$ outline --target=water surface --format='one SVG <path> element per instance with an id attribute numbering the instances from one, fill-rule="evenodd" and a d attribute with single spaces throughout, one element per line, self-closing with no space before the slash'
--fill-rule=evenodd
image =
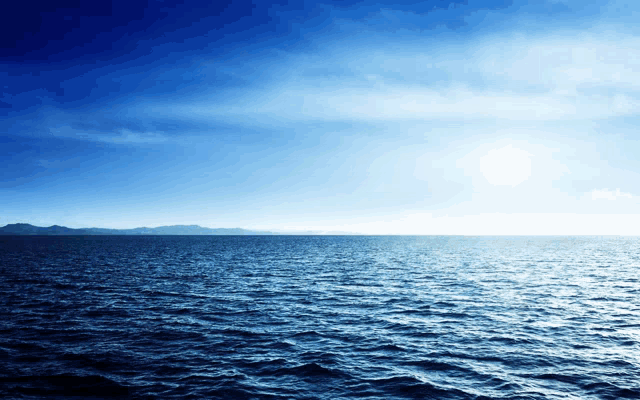
<path id="1" fill-rule="evenodd" d="M 0 382 L 0 396 L 7 398 L 65 398 L 73 396 L 100 398 L 371 399 L 601 399 L 640 398 L 640 238 L 538 238 L 250 236 L 146 237 L 4 237 L 0 237 Z"/>

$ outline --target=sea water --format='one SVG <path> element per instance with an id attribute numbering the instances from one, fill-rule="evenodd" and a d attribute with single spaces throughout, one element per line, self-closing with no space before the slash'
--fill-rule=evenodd
<path id="1" fill-rule="evenodd" d="M 0 236 L 0 396 L 4 398 L 182 398 L 261 399 L 603 399 L 640 398 L 640 238 L 559 237 L 178 236 L 140 236 L 32 237 Z"/>

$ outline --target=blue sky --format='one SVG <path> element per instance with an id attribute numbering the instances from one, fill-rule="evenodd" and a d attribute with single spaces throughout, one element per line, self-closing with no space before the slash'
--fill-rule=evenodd
<path id="1" fill-rule="evenodd" d="M 468 1 L 305 1 L 255 2 L 139 1 L 91 2 L 69 1 L 18 4 L 2 16 L 0 79 L 3 90 L 0 100 L 0 225 L 23 221 L 38 225 L 93 226 L 123 228 L 177 224 L 281 230 L 340 230 L 384 234 L 640 234 L 640 27 L 640 5 L 630 1 L 516 0 Z"/>

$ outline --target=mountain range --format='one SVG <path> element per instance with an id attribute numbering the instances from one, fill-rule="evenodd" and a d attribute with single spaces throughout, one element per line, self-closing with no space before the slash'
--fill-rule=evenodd
<path id="1" fill-rule="evenodd" d="M 218 228 L 214 229 L 202 227 L 197 225 L 185 225 L 163 226 L 153 228 L 143 227 L 131 229 L 82 228 L 77 229 L 56 225 L 48 227 L 40 227 L 24 223 L 16 223 L 0 227 L 0 235 L 272 235 L 272 232 L 254 231 L 238 228 Z"/>
<path id="2" fill-rule="evenodd" d="M 256 231 L 239 228 L 208 228 L 195 225 L 181 225 L 163 226 L 152 228 L 144 227 L 129 229 L 85 228 L 75 229 L 57 225 L 46 227 L 40 227 L 25 223 L 16 223 L 0 227 L 0 235 L 352 235 L 355 233 L 345 232 L 325 232 L 321 231 L 285 232 Z"/>

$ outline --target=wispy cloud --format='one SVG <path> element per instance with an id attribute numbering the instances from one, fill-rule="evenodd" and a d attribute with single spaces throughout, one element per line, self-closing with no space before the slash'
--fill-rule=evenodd
<path id="1" fill-rule="evenodd" d="M 166 142 L 171 138 L 163 133 L 153 132 L 135 132 L 125 129 L 121 129 L 115 132 L 108 132 L 93 130 L 86 130 L 76 129 L 69 126 L 61 126 L 54 128 L 50 128 L 49 132 L 52 136 L 71 139 L 84 140 L 103 143 L 128 145 L 141 144 L 158 144 Z"/>
<path id="2" fill-rule="evenodd" d="M 50 169 L 58 169 L 66 167 L 68 163 L 62 160 L 55 160 L 39 159 L 41 160 L 36 160 L 36 165 L 43 168 Z"/>
<path id="3" fill-rule="evenodd" d="M 590 120 L 635 115 L 640 111 L 640 38 L 626 34 L 614 34 L 603 27 L 588 34 L 561 32 L 546 36 L 517 35 L 512 39 L 485 36 L 468 42 L 451 39 L 445 43 L 433 43 L 397 50 L 392 43 L 382 43 L 374 49 L 359 42 L 349 43 L 350 49 L 325 49 L 323 56 L 291 56 L 286 58 L 286 64 L 273 67 L 287 73 L 265 86 L 243 89 L 243 95 L 236 94 L 162 107 L 157 112 L 170 109 L 183 117 L 236 119 L 277 117 L 288 120 L 417 120 L 445 118 L 480 119 L 495 119 L 517 121 Z"/>

